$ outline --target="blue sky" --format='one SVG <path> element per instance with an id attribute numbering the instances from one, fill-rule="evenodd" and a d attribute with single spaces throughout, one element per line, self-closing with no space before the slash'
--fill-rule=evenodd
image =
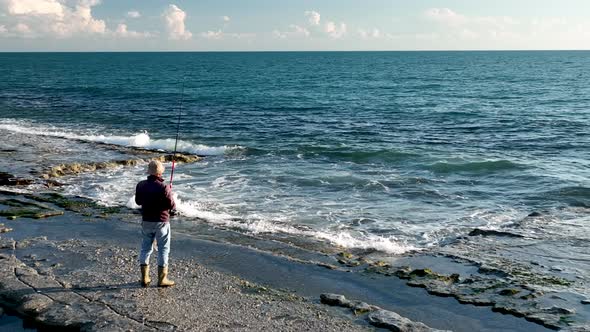
<path id="1" fill-rule="evenodd" d="M 465 0 L 442 1 L 378 0 L 354 1 L 350 0 L 296 1 L 264 0 L 171 1 L 111 0 L 0 0 L 0 51 L 183 51 L 248 50 L 427 50 L 562 49 L 590 49 L 590 1 L 586 0 L 510 0 L 483 1 Z"/>

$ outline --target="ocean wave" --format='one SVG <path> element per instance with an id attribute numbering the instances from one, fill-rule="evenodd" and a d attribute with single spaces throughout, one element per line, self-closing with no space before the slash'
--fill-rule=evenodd
<path id="1" fill-rule="evenodd" d="M 455 173 L 459 172 L 476 173 L 490 173 L 495 172 L 515 170 L 524 168 L 523 165 L 506 160 L 487 160 L 489 161 L 459 163 L 439 162 L 427 166 L 428 169 L 437 173 Z"/>
<path id="2" fill-rule="evenodd" d="M 352 232 L 341 230 L 331 230 L 327 229 L 317 230 L 304 226 L 290 224 L 285 220 L 272 220 L 260 215 L 252 215 L 245 218 L 238 217 L 222 212 L 214 212 L 207 205 L 198 202 L 180 199 L 177 195 L 175 199 L 178 211 L 180 215 L 191 218 L 198 218 L 210 223 L 230 228 L 234 228 L 255 234 L 271 234 L 275 233 L 309 237 L 317 240 L 326 241 L 334 245 L 351 249 L 372 249 L 391 254 L 402 254 L 409 251 L 418 250 L 417 248 L 403 243 L 392 236 L 384 236 L 361 232 Z M 138 208 L 134 203 L 133 197 L 126 206 L 133 208 Z"/>
<path id="3" fill-rule="evenodd" d="M 346 147 L 342 148 L 310 146 L 302 146 L 294 150 L 269 151 L 261 149 L 249 148 L 248 153 L 252 155 L 264 155 L 268 154 L 289 155 L 295 155 L 298 159 L 315 158 L 324 158 L 337 161 L 351 162 L 360 164 L 375 163 L 391 163 L 398 162 L 413 158 L 420 157 L 417 153 L 389 149 L 385 149 L 370 151 L 361 151 Z"/>
<path id="4" fill-rule="evenodd" d="M 551 193 L 556 193 L 561 196 L 576 198 L 583 198 L 590 199 L 590 188 L 581 186 L 577 186 L 579 187 L 567 187 L 561 188 L 555 192 Z"/>
<path id="5" fill-rule="evenodd" d="M 91 142 L 117 145 L 121 146 L 132 147 L 154 150 L 173 151 L 175 146 L 175 139 L 170 138 L 164 139 L 152 139 L 147 132 L 140 133 L 128 136 L 94 134 L 94 135 L 79 133 L 65 129 L 28 123 L 22 121 L 6 120 L 0 120 L 0 129 L 31 135 L 39 135 Z M 187 141 L 179 140 L 176 151 L 204 156 L 218 155 L 222 155 L 246 149 L 241 146 L 208 146 Z"/>
<path id="6" fill-rule="evenodd" d="M 564 187 L 554 190 L 549 191 L 544 193 L 543 196 L 558 198 L 563 201 L 572 206 L 585 207 L 587 208 L 590 207 L 590 188 L 581 186 L 576 187 Z"/>

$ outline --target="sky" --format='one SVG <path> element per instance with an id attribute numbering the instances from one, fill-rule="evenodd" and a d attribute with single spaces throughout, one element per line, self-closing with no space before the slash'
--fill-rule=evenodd
<path id="1" fill-rule="evenodd" d="M 590 0 L 448 0 L 355 0 L 218 0 L 214 1 L 172 0 L 0 0 L 0 51 L 278 51 L 365 50 L 467 50 L 590 49 Z"/>

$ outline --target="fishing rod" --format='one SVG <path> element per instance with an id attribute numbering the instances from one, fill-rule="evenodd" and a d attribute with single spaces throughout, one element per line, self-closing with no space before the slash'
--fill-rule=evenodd
<path id="1" fill-rule="evenodd" d="M 172 187 L 174 171 L 175 167 L 175 161 L 179 136 L 180 124 L 184 94 L 185 82 L 186 76 L 183 76 L 182 85 L 181 95 L 178 112 L 177 128 L 175 142 L 174 151 L 172 157 L 172 163 L 170 181 L 170 187 Z"/>

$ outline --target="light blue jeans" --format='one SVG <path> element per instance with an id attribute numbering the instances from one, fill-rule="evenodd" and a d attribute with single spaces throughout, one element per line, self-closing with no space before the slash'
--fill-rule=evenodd
<path id="1" fill-rule="evenodd" d="M 157 242 L 158 252 L 158 259 L 157 257 L 158 266 L 167 266 L 170 249 L 171 232 L 169 222 L 144 222 L 142 224 L 142 231 L 143 237 L 139 259 L 139 263 L 142 265 L 148 265 L 150 256 L 153 250 L 153 244 L 154 238 Z"/>

